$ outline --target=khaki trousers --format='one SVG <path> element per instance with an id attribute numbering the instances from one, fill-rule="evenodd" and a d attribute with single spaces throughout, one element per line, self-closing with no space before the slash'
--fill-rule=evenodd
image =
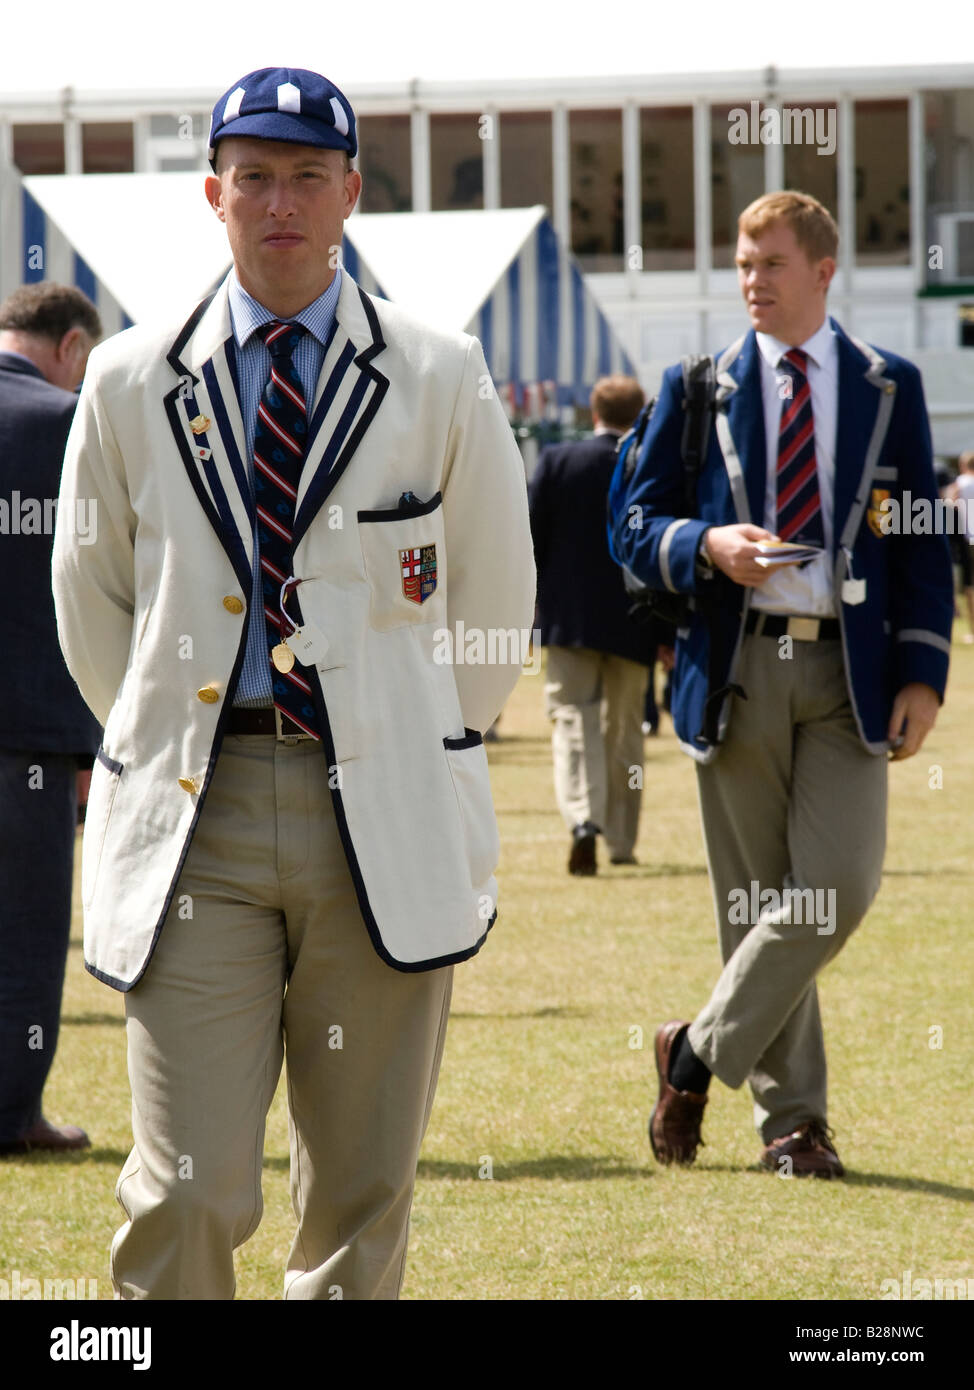
<path id="1" fill-rule="evenodd" d="M 713 763 L 697 767 L 699 796 L 724 969 L 708 1003 L 687 1034 L 693 1051 L 724 1082 L 735 1089 L 748 1079 L 755 1102 L 755 1123 L 766 1144 L 809 1120 L 827 1121 L 826 1061 L 815 980 L 822 967 L 836 955 L 865 914 L 880 885 L 886 833 L 887 758 L 868 753 L 859 739 L 847 692 L 840 641 L 793 642 L 789 659 L 775 637 L 746 636 L 739 682 L 749 698 L 736 697 L 727 740 Z"/>
<path id="2" fill-rule="evenodd" d="M 397 973 L 376 956 L 360 914 L 335 825 L 322 746 L 311 741 L 288 746 L 266 736 L 228 736 L 170 910 L 145 977 L 125 996 L 134 1143 L 116 1193 L 128 1219 L 112 1243 L 112 1283 L 124 1299 L 230 1299 L 235 1288 L 232 1250 L 254 1233 L 262 1214 L 261 1175 L 265 1119 L 286 1056 L 292 1203 L 298 1224 L 285 1275 L 285 1298 L 396 1298 L 401 1284 L 417 1158 L 432 1105 L 450 1000 L 453 967 L 418 973 Z"/>
<path id="3" fill-rule="evenodd" d="M 625 658 L 589 649 L 548 646 L 545 691 L 547 716 L 553 723 L 552 746 L 557 804 L 568 829 L 589 820 L 601 829 L 611 857 L 627 857 L 632 854 L 638 831 L 643 763 L 643 736 L 641 730 L 649 667 Z"/>

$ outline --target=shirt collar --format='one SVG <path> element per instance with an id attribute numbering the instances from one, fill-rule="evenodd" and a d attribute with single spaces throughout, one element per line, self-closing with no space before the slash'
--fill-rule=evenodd
<path id="1" fill-rule="evenodd" d="M 268 322 L 274 321 L 278 318 L 250 295 L 240 284 L 235 270 L 229 278 L 228 294 L 231 323 L 237 348 L 245 347 L 256 330 Z M 325 292 L 302 310 L 285 321 L 303 325 L 324 348 L 334 319 L 340 292 L 342 270 L 338 265 L 333 281 Z"/>
<path id="2" fill-rule="evenodd" d="M 801 344 L 794 345 L 783 342 L 770 335 L 758 332 L 756 336 L 759 348 L 764 359 L 772 369 L 777 369 L 782 357 L 794 346 L 798 346 L 816 367 L 822 368 L 835 348 L 835 335 L 827 316 L 817 331 Z"/>

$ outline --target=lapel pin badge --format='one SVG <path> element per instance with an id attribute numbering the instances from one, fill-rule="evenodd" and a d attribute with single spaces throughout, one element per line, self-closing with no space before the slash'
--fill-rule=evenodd
<path id="1" fill-rule="evenodd" d="M 211 420 L 203 414 L 199 414 L 189 422 L 190 428 L 194 435 L 200 435 L 206 432 L 211 426 Z"/>

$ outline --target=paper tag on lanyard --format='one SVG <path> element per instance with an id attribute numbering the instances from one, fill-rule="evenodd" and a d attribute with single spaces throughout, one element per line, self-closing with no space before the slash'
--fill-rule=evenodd
<path id="1" fill-rule="evenodd" d="M 304 665 L 311 665 L 323 658 L 328 649 L 328 642 L 323 633 L 313 623 L 307 623 L 295 629 L 285 640 L 287 646 L 294 654 L 299 662 Z"/>
<path id="2" fill-rule="evenodd" d="M 303 666 L 311 665 L 323 658 L 328 649 L 328 642 L 324 635 L 316 625 L 310 622 L 299 626 L 294 626 L 292 631 L 283 638 L 283 644 Z M 291 621 L 285 611 L 286 599 L 301 581 L 292 576 L 281 586 L 280 597 L 280 609 L 282 617 L 282 631 Z"/>
<path id="3" fill-rule="evenodd" d="M 841 598 L 843 603 L 852 606 L 858 605 L 864 602 L 866 597 L 866 580 L 853 578 L 851 551 L 846 547 L 841 547 L 846 560 L 847 576 L 841 586 Z"/>

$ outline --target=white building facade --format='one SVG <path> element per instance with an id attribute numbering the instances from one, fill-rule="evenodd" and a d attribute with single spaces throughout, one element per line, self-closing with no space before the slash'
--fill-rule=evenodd
<path id="1" fill-rule="evenodd" d="M 814 194 L 834 212 L 840 229 L 839 269 L 830 294 L 831 310 L 851 332 L 918 360 L 924 372 L 937 447 L 949 455 L 974 446 L 974 63 L 955 66 L 837 69 L 827 72 L 771 69 L 699 75 L 348 86 L 360 123 L 360 163 L 365 183 L 363 212 L 548 206 L 556 230 L 578 258 L 587 280 L 649 389 L 655 389 L 662 368 L 685 352 L 712 350 L 735 338 L 746 324 L 733 268 L 737 213 L 761 192 L 789 186 Z M 0 96 L 0 164 L 27 174 L 204 169 L 209 110 L 219 91 L 68 92 Z"/>

